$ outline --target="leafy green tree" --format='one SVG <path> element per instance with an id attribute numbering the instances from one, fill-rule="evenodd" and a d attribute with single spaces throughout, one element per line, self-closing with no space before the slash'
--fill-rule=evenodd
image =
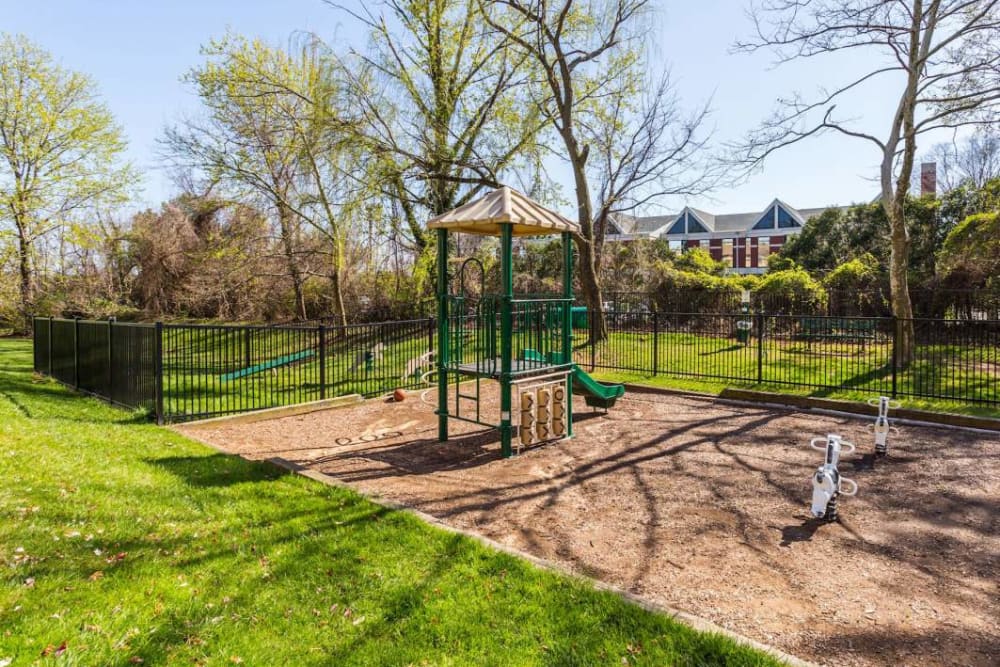
<path id="1" fill-rule="evenodd" d="M 272 48 L 260 40 L 251 40 L 235 35 L 228 35 L 203 47 L 206 63 L 189 71 L 185 78 L 198 94 L 205 112 L 202 117 L 185 120 L 180 126 L 168 128 L 164 144 L 167 158 L 176 165 L 195 170 L 204 176 L 209 190 L 220 184 L 231 198 L 263 201 L 273 210 L 279 244 L 277 248 L 292 286 L 297 316 L 303 320 L 307 317 L 304 285 L 311 268 L 305 265 L 308 254 L 303 251 L 303 227 L 307 220 L 302 209 L 302 186 L 312 178 L 308 156 L 316 153 L 295 121 L 308 117 L 315 108 L 293 90 L 313 75 L 313 53 L 303 53 L 301 58 L 280 49 Z"/>
<path id="2" fill-rule="evenodd" d="M 611 217 L 629 206 L 639 205 L 664 194 L 697 193 L 706 189 L 705 173 L 699 169 L 689 170 L 704 142 L 700 131 L 706 110 L 685 118 L 677 112 L 678 104 L 665 75 L 658 80 L 648 75 L 654 68 L 643 47 L 644 33 L 651 23 L 651 0 L 502 0 L 495 2 L 479 1 L 489 25 L 507 35 L 530 60 L 539 75 L 540 85 L 533 90 L 548 126 L 562 146 L 558 154 L 567 163 L 573 176 L 576 216 L 580 231 L 575 237 L 580 288 L 589 307 L 596 312 L 591 335 L 599 341 L 607 337 L 607 325 L 601 310 L 603 300 L 599 276 L 605 229 Z"/>
<path id="3" fill-rule="evenodd" d="M 959 273 L 966 275 L 970 287 L 982 287 L 988 279 L 1000 276 L 1000 209 L 987 213 L 979 213 L 969 216 L 949 233 L 942 246 L 940 260 L 943 271 L 950 274 Z"/>
<path id="4" fill-rule="evenodd" d="M 788 268 L 782 262 L 789 260 L 813 274 L 825 274 L 868 252 L 874 257 L 882 275 L 888 280 L 888 271 L 891 255 L 890 225 L 881 204 L 859 204 L 846 209 L 829 209 L 807 221 L 800 234 L 791 237 L 778 255 L 769 259 L 769 272 Z M 910 260 L 908 283 L 920 287 L 928 286 L 936 275 L 936 252 L 952 224 L 951 218 L 940 215 L 940 201 L 930 197 L 910 198 L 905 201 L 904 209 L 908 231 Z"/>
<path id="5" fill-rule="evenodd" d="M 71 224 L 87 209 L 124 199 L 138 179 L 135 169 L 122 161 L 126 142 L 109 109 L 100 101 L 94 81 L 86 75 L 68 70 L 55 63 L 50 55 L 24 37 L 2 33 L 0 37 L 0 233 L 13 240 L 18 282 L 18 328 L 26 329 L 35 305 L 38 280 L 36 261 L 46 240 Z"/>
<path id="6" fill-rule="evenodd" d="M 897 348 L 898 361 L 905 366 L 913 359 L 915 338 L 909 280 L 912 273 L 908 216 L 906 212 L 918 143 L 936 131 L 964 126 L 994 125 L 1000 109 L 1000 61 L 995 44 L 1000 43 L 1000 4 L 995 0 L 758 0 L 751 7 L 755 36 L 737 45 L 742 51 L 772 50 L 780 63 L 802 61 L 827 64 L 820 72 L 830 81 L 819 83 L 819 90 L 810 99 L 798 92 L 778 99 L 774 112 L 740 145 L 744 163 L 754 168 L 775 151 L 830 131 L 846 139 L 866 142 L 880 158 L 880 199 L 890 235 L 889 274 L 893 314 L 902 320 Z M 865 89 L 874 86 L 895 91 L 896 99 L 877 136 L 848 105 L 865 99 Z M 868 55 L 861 70 L 834 67 L 836 56 L 846 52 Z"/>
<path id="7" fill-rule="evenodd" d="M 178 145 L 189 157 L 200 154 L 207 159 L 202 167 L 224 175 L 263 193 L 276 207 L 289 271 L 297 285 L 304 285 L 305 270 L 299 269 L 292 219 L 306 223 L 325 240 L 325 275 L 330 279 L 332 309 L 341 324 L 348 323 L 344 299 L 350 233 L 372 212 L 366 205 L 373 190 L 365 180 L 356 178 L 358 173 L 371 177 L 371 173 L 357 167 L 366 161 L 365 147 L 357 143 L 358 128 L 348 118 L 347 82 L 334 56 L 314 38 L 296 47 L 278 48 L 257 40 L 231 34 L 211 43 L 203 50 L 210 60 L 203 69 L 191 74 L 211 106 L 226 105 L 214 114 L 218 120 L 238 120 L 251 115 L 257 124 L 250 154 L 259 154 L 263 160 L 256 168 L 226 160 L 229 156 L 211 146 L 196 144 Z M 296 301 L 304 304 L 304 287 L 296 289 Z M 238 126 L 227 128 L 236 133 L 242 132 Z"/>
<path id="8" fill-rule="evenodd" d="M 538 159 L 537 134 L 541 126 L 540 109 L 526 102 L 525 89 L 532 77 L 527 58 L 513 50 L 509 38 L 484 22 L 479 0 L 385 0 L 352 15 L 369 33 L 368 49 L 355 51 L 343 63 L 342 73 L 349 82 L 353 116 L 359 130 L 357 139 L 368 154 L 367 176 L 379 195 L 389 201 L 393 215 L 388 216 L 394 238 L 401 239 L 417 257 L 413 270 L 419 283 L 429 287 L 433 250 L 424 229 L 427 219 L 461 205 L 501 183 L 508 175 Z"/>

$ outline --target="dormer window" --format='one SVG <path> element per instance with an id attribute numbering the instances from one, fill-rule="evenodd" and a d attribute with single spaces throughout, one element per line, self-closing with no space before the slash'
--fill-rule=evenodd
<path id="1" fill-rule="evenodd" d="M 685 214 L 687 221 L 687 230 L 689 234 L 704 233 L 708 233 L 708 229 L 688 210 Z"/>
<path id="2" fill-rule="evenodd" d="M 751 229 L 755 230 L 775 229 L 775 206 L 771 206 L 759 219 Z"/>
<path id="3" fill-rule="evenodd" d="M 794 228 L 800 226 L 799 222 L 783 207 L 779 205 L 775 207 L 777 210 L 777 226 L 780 228 Z"/>
<path id="4" fill-rule="evenodd" d="M 684 234 L 685 232 L 685 223 L 686 213 L 678 217 L 671 227 L 667 230 L 667 235 Z"/>

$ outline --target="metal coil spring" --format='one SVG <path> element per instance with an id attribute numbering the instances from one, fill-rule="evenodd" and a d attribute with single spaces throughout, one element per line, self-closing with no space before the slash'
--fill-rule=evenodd
<path id="1" fill-rule="evenodd" d="M 826 507 L 826 511 L 823 518 L 828 522 L 834 522 L 838 520 L 837 507 L 837 499 L 839 494 L 835 493 L 828 502 Z"/>

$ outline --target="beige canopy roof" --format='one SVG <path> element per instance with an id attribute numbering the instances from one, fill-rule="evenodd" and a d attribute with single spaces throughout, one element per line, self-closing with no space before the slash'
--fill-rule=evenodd
<path id="1" fill-rule="evenodd" d="M 431 219 L 428 224 L 428 229 L 441 229 L 472 234 L 499 236 L 501 224 L 513 225 L 513 236 L 536 236 L 568 232 L 575 233 L 579 231 L 578 225 L 559 214 L 544 207 L 523 194 L 505 185 L 476 200 Z"/>

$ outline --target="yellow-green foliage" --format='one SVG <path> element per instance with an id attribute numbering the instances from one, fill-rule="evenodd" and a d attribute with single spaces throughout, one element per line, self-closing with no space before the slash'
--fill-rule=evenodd
<path id="1" fill-rule="evenodd" d="M 967 273 L 983 277 L 996 276 L 1000 271 L 1000 210 L 989 213 L 982 213 L 969 216 L 953 229 L 945 239 L 939 257 L 939 267 L 946 272 L 962 269 Z"/>
<path id="2" fill-rule="evenodd" d="M 654 288 L 654 298 L 658 307 L 662 311 L 689 312 L 710 312 L 728 309 L 741 292 L 739 280 L 736 276 L 726 277 L 707 273 L 684 270 L 666 264 L 661 267 L 659 279 Z"/>
<path id="3" fill-rule="evenodd" d="M 707 274 L 717 276 L 722 276 L 727 266 L 725 262 L 714 260 L 708 251 L 701 247 L 689 249 L 679 256 L 674 265 L 680 270 L 689 272 Z"/>
<path id="4" fill-rule="evenodd" d="M 879 263 L 876 257 L 870 253 L 865 253 L 853 259 L 839 265 L 823 278 L 822 283 L 827 290 L 840 290 L 873 289 L 877 284 L 880 277 Z"/>
<path id="5" fill-rule="evenodd" d="M 827 293 L 823 286 L 811 276 L 803 268 L 798 267 L 789 269 L 768 273 L 761 278 L 754 292 L 756 297 L 771 300 L 780 300 L 799 306 L 821 307 L 827 303 Z"/>

